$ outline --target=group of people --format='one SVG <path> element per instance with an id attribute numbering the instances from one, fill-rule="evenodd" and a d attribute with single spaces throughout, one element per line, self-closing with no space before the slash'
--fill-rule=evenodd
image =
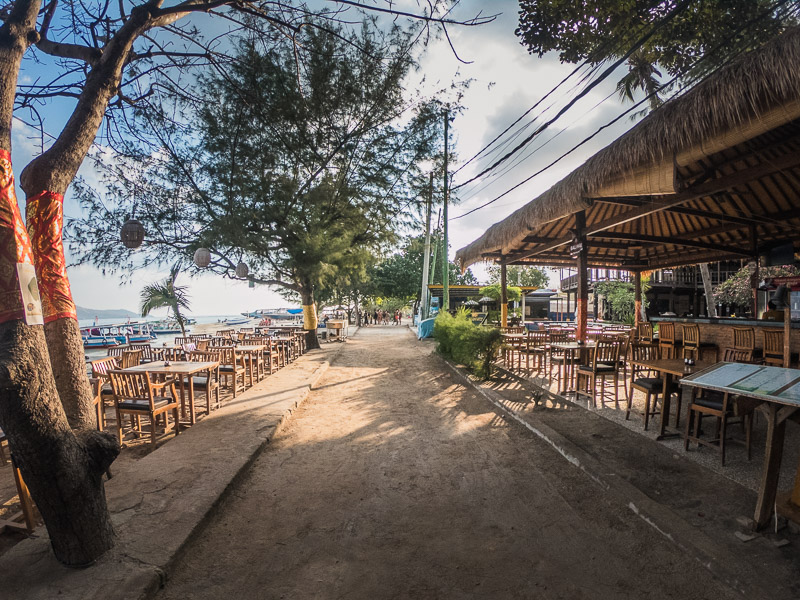
<path id="1" fill-rule="evenodd" d="M 396 326 L 402 325 L 402 313 L 399 309 L 395 310 L 393 314 L 388 311 L 375 309 L 373 312 L 365 311 L 363 323 L 365 325 L 389 325 L 390 323 Z"/>

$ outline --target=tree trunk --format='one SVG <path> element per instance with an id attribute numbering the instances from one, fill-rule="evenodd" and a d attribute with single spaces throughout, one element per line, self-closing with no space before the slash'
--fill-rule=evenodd
<path id="1" fill-rule="evenodd" d="M 43 305 L 44 329 L 50 355 L 59 357 L 52 365 L 56 386 L 70 426 L 75 429 L 90 429 L 94 427 L 95 420 L 92 391 L 87 376 L 82 342 L 76 312 L 67 276 L 62 237 L 63 219 L 63 197 L 59 194 L 43 193 L 29 199 L 26 208 L 29 237 L 32 241 L 34 260 Z"/>
<path id="2" fill-rule="evenodd" d="M 8 152 L 2 151 L 0 164 L 0 297 L 0 424 L 8 438 L 11 451 L 45 522 L 56 557 L 66 565 L 83 566 L 91 563 L 114 544 L 114 535 L 106 505 L 102 476 L 119 452 L 119 446 L 114 435 L 88 430 L 74 434 L 71 430 L 57 391 L 42 327 L 26 325 L 16 264 L 33 262 L 31 246 L 14 195 L 14 182 Z"/>
<path id="3" fill-rule="evenodd" d="M 319 342 L 317 335 L 317 328 L 318 324 L 314 296 L 313 285 L 306 281 L 303 281 L 300 287 L 300 294 L 304 312 L 304 330 L 311 332 L 307 335 L 306 342 L 306 346 L 308 350 L 321 348 Z"/>

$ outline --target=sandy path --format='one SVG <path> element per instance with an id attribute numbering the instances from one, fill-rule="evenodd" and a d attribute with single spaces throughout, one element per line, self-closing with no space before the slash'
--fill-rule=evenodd
<path id="1" fill-rule="evenodd" d="M 287 428 L 256 462 L 249 476 L 184 556 L 159 599 L 364 598 L 734 598 L 706 572 L 625 510 L 611 504 L 598 487 L 523 428 L 504 422 L 483 399 L 456 383 L 428 343 L 417 343 L 405 327 L 362 327 Z"/>

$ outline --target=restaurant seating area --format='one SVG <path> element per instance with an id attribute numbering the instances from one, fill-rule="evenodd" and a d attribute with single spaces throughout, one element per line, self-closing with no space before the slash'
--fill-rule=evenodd
<path id="1" fill-rule="evenodd" d="M 734 455 L 733 461 L 750 461 L 753 426 L 759 419 L 746 399 L 714 392 L 684 389 L 679 382 L 682 378 L 702 371 L 721 361 L 755 365 L 781 365 L 783 360 L 783 330 L 765 330 L 763 347 L 757 346 L 754 328 L 734 327 L 730 337 L 736 346 L 721 349 L 714 344 L 703 340 L 696 325 L 661 322 L 654 328 L 652 323 L 644 322 L 635 328 L 616 324 L 589 324 L 585 341 L 576 341 L 575 326 L 569 323 L 540 323 L 534 332 L 521 327 L 501 328 L 505 342 L 498 366 L 557 395 L 591 409 L 608 409 L 615 412 L 615 417 L 660 439 L 679 438 L 687 452 L 695 452 L 700 446 L 713 448 L 719 452 L 720 465 L 724 466 L 730 442 L 740 442 L 747 452 Z"/>
<path id="2" fill-rule="evenodd" d="M 140 343 L 109 348 L 108 356 L 89 361 L 88 366 L 95 396 L 97 428 L 115 431 L 124 446 L 147 440 L 153 447 L 168 434 L 178 434 L 182 428 L 189 426 L 298 358 L 306 351 L 306 331 L 295 328 L 249 328 L 220 330 L 213 334 L 201 334 L 174 337 L 174 344 L 153 345 Z"/>

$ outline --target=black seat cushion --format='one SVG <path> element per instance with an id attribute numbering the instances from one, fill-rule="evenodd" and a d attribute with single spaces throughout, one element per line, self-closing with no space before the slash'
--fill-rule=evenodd
<path id="1" fill-rule="evenodd" d="M 150 411 L 149 402 L 145 400 L 137 400 L 127 399 L 119 402 L 119 407 L 128 410 Z M 168 397 L 163 397 L 155 400 L 153 405 L 157 409 L 163 407 L 173 402 L 172 398 Z"/>
<path id="2" fill-rule="evenodd" d="M 645 377 L 636 379 L 633 383 L 634 387 L 641 388 L 651 392 L 661 392 L 663 388 L 663 379 L 658 378 Z"/>
<path id="3" fill-rule="evenodd" d="M 207 389 L 209 381 L 207 377 L 201 376 L 192 376 L 193 387 L 196 389 Z M 210 386 L 212 389 L 217 386 L 217 383 L 213 378 L 210 383 Z"/>

